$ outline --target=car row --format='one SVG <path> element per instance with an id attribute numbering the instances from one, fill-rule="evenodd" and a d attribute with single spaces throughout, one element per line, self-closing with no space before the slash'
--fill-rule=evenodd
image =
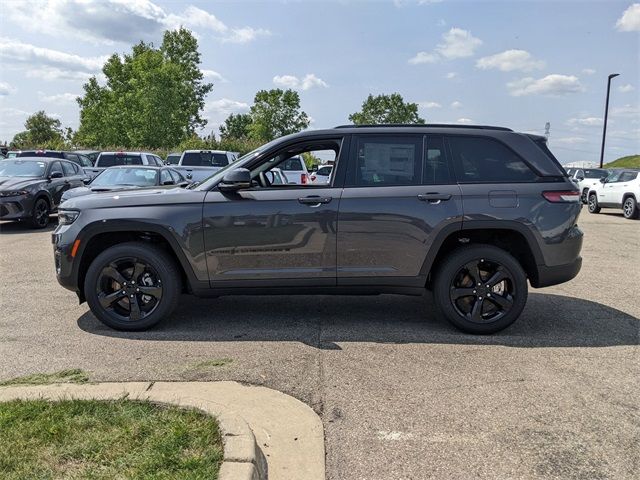
<path id="1" fill-rule="evenodd" d="M 602 208 L 610 208 L 621 209 L 625 218 L 630 219 L 640 219 L 640 208 L 638 204 L 640 201 L 640 170 L 634 169 L 617 169 L 608 174 L 609 175 L 590 186 L 587 196 L 588 200 L 588 211 L 595 214 L 600 212 Z"/>

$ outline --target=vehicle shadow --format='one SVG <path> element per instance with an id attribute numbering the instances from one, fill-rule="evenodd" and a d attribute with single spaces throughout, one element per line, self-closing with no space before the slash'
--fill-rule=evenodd
<path id="1" fill-rule="evenodd" d="M 229 342 L 234 341 L 297 341 L 317 348 L 340 350 L 339 342 L 415 343 L 481 345 L 497 345 L 528 348 L 559 347 L 598 347 L 640 344 L 640 319 L 602 304 L 560 295 L 531 293 L 527 306 L 520 319 L 509 328 L 495 335 L 483 336 L 465 334 L 454 328 L 437 313 L 430 294 L 420 297 L 386 295 L 366 297 L 360 296 L 233 296 L 216 299 L 200 299 L 184 296 L 181 305 L 173 315 L 155 328 L 145 332 L 119 332 L 104 326 L 88 311 L 77 320 L 79 327 L 88 333 L 131 340 Z"/>
<path id="2" fill-rule="evenodd" d="M 10 221 L 6 221 L 0 222 L 0 235 L 22 234 L 31 233 L 48 232 L 52 232 L 56 228 L 57 224 L 57 217 L 51 217 L 49 224 L 46 228 L 38 229 L 31 227 L 27 222 Z"/>

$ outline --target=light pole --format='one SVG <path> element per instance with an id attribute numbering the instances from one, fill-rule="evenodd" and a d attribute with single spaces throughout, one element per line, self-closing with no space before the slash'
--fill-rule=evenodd
<path id="1" fill-rule="evenodd" d="M 601 150 L 600 161 L 600 168 L 603 168 L 603 164 L 605 144 L 607 125 L 608 114 L 611 80 L 620 75 L 616 73 L 608 75 L 607 91 L 606 98 L 605 110 L 604 119 L 603 133 Z"/>

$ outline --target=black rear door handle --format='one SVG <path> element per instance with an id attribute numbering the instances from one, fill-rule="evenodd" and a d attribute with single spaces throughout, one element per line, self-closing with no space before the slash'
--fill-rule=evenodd
<path id="1" fill-rule="evenodd" d="M 443 194 L 436 192 L 430 192 L 428 193 L 418 195 L 418 199 L 422 201 L 427 201 L 431 203 L 438 203 L 441 201 L 446 201 L 452 198 L 452 194 Z"/>
<path id="2" fill-rule="evenodd" d="M 310 196 L 306 196 L 308 197 L 304 197 L 298 198 L 298 202 L 302 204 L 309 205 L 313 205 L 326 204 L 332 201 L 332 197 Z"/>

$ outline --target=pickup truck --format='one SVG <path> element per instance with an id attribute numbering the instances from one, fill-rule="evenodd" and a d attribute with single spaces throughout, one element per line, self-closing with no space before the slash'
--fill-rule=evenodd
<path id="1" fill-rule="evenodd" d="M 212 175 L 222 168 L 237 160 L 237 153 L 219 150 L 185 150 L 182 154 L 178 163 L 173 169 L 177 170 L 190 181 L 195 182 L 200 182 Z"/>
<path id="2" fill-rule="evenodd" d="M 101 152 L 98 157 L 93 167 L 88 167 L 84 168 L 85 174 L 92 179 L 108 167 L 126 165 L 164 166 L 164 162 L 155 154 L 144 152 L 127 152 L 119 151 L 117 152 Z"/>

